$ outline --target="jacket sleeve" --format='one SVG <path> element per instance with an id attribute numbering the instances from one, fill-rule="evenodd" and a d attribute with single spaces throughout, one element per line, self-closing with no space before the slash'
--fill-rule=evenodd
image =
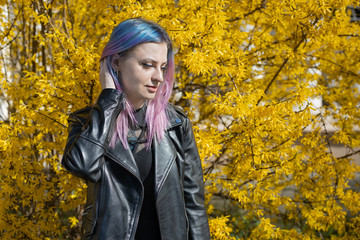
<path id="1" fill-rule="evenodd" d="M 101 178 L 101 172 L 100 170 L 104 160 L 103 156 L 109 144 L 111 129 L 115 124 L 115 120 L 122 108 L 123 101 L 123 94 L 114 89 L 104 89 L 100 94 L 96 103 L 93 107 L 80 110 L 70 114 L 68 121 L 69 123 L 68 131 L 69 133 L 63 157 L 61 162 L 64 168 L 79 177 L 96 182 Z"/>
<path id="2" fill-rule="evenodd" d="M 184 181 L 183 180 L 185 202 L 187 215 L 189 223 L 189 240 L 209 240 L 210 238 L 209 227 L 208 220 L 204 204 L 204 187 L 203 174 L 201 162 L 196 144 L 190 120 L 186 118 L 184 126 L 184 133 L 183 144 L 185 156 Z"/>

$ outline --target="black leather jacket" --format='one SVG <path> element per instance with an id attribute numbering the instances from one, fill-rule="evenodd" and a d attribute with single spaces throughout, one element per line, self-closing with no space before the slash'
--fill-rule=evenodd
<path id="1" fill-rule="evenodd" d="M 86 180 L 88 187 L 87 201 L 82 220 L 83 235 L 85 239 L 112 239 L 121 240 L 134 239 L 143 199 L 143 188 L 136 163 L 130 150 L 124 148 L 120 140 L 114 148 L 108 147 L 115 120 L 123 106 L 123 95 L 114 89 L 106 89 L 101 92 L 96 105 L 72 113 L 69 118 L 69 134 L 62 162 L 63 166 L 72 173 Z M 204 194 L 203 179 L 201 163 L 189 119 L 179 110 L 169 104 L 168 118 L 170 123 L 163 139 L 159 142 L 154 138 L 153 145 L 155 168 L 155 191 L 157 211 L 162 239 L 181 240 L 206 240 L 210 239 L 208 221 L 204 206 Z"/>

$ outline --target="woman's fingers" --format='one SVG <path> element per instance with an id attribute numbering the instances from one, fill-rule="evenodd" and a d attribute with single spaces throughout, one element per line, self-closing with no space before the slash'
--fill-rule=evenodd
<path id="1" fill-rule="evenodd" d="M 111 77 L 106 58 L 104 58 L 100 63 L 100 68 L 99 79 L 102 89 L 109 88 L 115 88 L 115 85 L 112 77 Z"/>

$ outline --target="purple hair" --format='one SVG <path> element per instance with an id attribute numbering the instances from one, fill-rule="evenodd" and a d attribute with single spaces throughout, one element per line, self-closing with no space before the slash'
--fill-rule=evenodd
<path id="1" fill-rule="evenodd" d="M 160 85 L 154 98 L 148 102 L 145 120 L 147 124 L 147 138 L 146 147 L 149 149 L 151 145 L 152 141 L 155 136 L 159 141 L 163 136 L 168 124 L 168 119 L 165 111 L 172 92 L 174 73 L 174 60 L 172 43 L 170 38 L 164 29 L 155 23 L 139 18 L 135 18 L 126 20 L 117 25 L 114 29 L 107 44 L 104 48 L 101 56 L 100 61 L 107 57 L 107 65 L 115 84 L 116 89 L 121 92 L 123 91 L 117 75 L 111 65 L 113 55 L 118 54 L 121 56 L 125 56 L 132 48 L 139 44 L 149 42 L 154 42 L 159 43 L 164 42 L 168 45 L 167 62 L 167 66 L 163 83 Z M 125 110 L 121 111 L 117 118 L 115 131 L 110 142 L 111 147 L 115 146 L 117 139 L 120 139 L 124 147 L 128 148 L 127 134 L 129 129 L 129 124 L 134 125 L 136 122 L 134 115 L 134 110 L 130 103 L 125 99 Z"/>

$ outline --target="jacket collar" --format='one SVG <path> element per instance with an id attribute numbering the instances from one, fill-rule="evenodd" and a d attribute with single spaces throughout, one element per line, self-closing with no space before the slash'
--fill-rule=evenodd
<path id="1" fill-rule="evenodd" d="M 172 165 L 175 161 L 176 155 L 176 151 L 174 146 L 171 140 L 166 131 L 163 138 L 159 142 L 155 137 L 153 141 L 153 146 L 155 170 L 155 183 L 156 195 L 163 183 Z M 119 140 L 114 148 L 108 148 L 107 155 L 116 162 L 126 169 L 132 174 L 140 181 L 140 177 L 138 168 L 132 153 L 130 149 L 126 149 Z M 170 118 L 168 129 L 169 130 L 173 128 L 182 124 L 182 120 L 179 118 Z"/>
<path id="2" fill-rule="evenodd" d="M 183 113 L 181 114 L 175 110 L 175 107 L 173 105 L 169 104 L 167 109 L 167 113 L 169 121 L 167 130 L 169 130 L 175 127 L 179 126 L 183 124 L 183 118 L 180 117 L 182 114 L 184 117 Z"/>

